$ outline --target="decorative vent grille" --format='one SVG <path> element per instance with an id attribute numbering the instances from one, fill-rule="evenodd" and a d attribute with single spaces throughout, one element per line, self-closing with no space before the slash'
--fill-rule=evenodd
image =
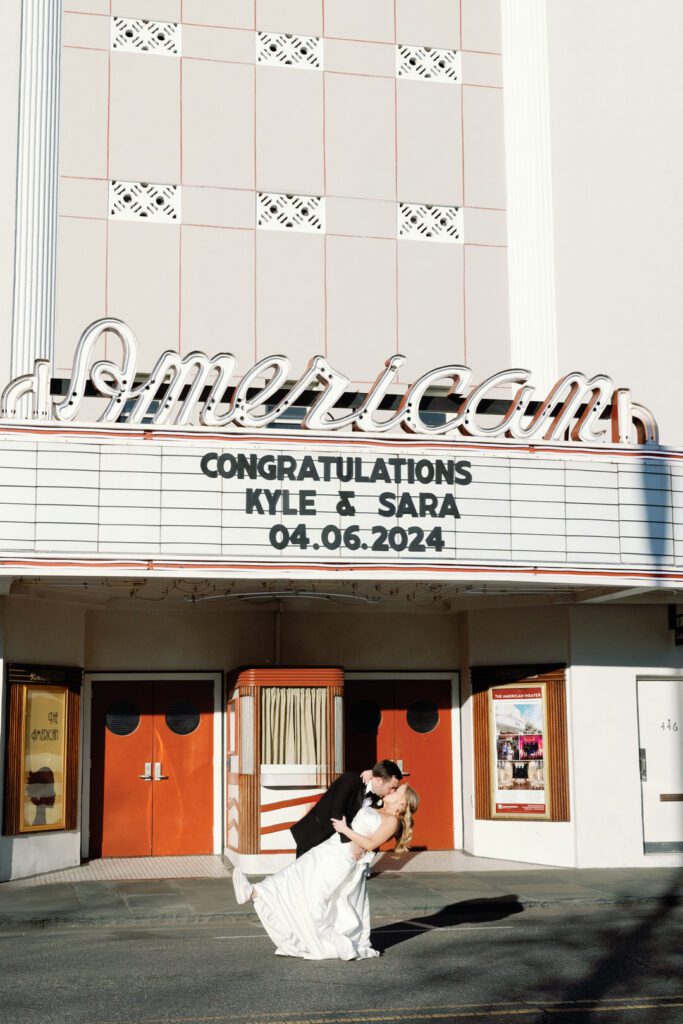
<path id="1" fill-rule="evenodd" d="M 308 37 L 277 33 L 257 32 L 256 37 L 256 62 L 280 66 L 286 65 L 300 68 L 321 69 L 323 65 L 323 49 L 321 40 L 315 37 Z"/>
<path id="2" fill-rule="evenodd" d="M 429 240 L 441 242 L 463 243 L 462 210 L 457 207 L 436 206 L 423 204 L 400 203 L 398 214 L 398 235 L 402 238 L 417 240 Z"/>
<path id="3" fill-rule="evenodd" d="M 316 196 L 266 193 L 257 193 L 257 227 L 262 228 L 317 233 L 324 233 L 324 199 Z"/>
<path id="4" fill-rule="evenodd" d="M 131 52 L 145 52 L 164 55 L 179 55 L 181 51 L 181 28 L 179 24 L 117 17 L 113 17 L 111 28 L 111 48 Z"/>
<path id="5" fill-rule="evenodd" d="M 461 64 L 460 53 L 452 50 L 415 46 L 397 45 L 397 76 L 419 80 L 428 80 L 453 83 L 461 80 Z"/>
<path id="6" fill-rule="evenodd" d="M 175 185 L 153 184 L 138 182 L 111 181 L 109 187 L 109 214 L 111 218 L 131 220 L 145 220 L 161 222 L 180 222 L 180 187 Z"/>

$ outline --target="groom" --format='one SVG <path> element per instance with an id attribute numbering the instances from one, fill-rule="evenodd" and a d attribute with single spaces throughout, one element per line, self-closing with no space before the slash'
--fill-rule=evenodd
<path id="1" fill-rule="evenodd" d="M 334 782 L 311 810 L 291 828 L 296 844 L 296 857 L 300 856 L 329 838 L 334 832 L 330 819 L 345 817 L 349 825 L 361 807 L 367 804 L 377 806 L 381 799 L 397 789 L 403 776 L 397 764 L 385 758 L 360 776 L 352 772 L 345 772 Z M 348 836 L 340 835 L 341 842 L 349 842 Z"/>

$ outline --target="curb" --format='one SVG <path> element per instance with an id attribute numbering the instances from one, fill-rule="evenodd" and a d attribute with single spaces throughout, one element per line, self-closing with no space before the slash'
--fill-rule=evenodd
<path id="1" fill-rule="evenodd" d="M 256 912 L 227 911 L 213 914 L 176 914 L 149 916 L 133 916 L 100 918 L 89 915 L 54 916 L 35 918 L 0 918 L 0 932 L 4 933 L 45 930 L 68 927 L 128 927 L 158 925 L 208 924 L 242 920 L 251 921 L 257 920 Z M 487 916 L 493 910 L 497 910 L 557 906 L 572 906 L 599 905 L 628 906 L 654 904 L 676 906 L 681 900 L 675 895 L 666 893 L 654 896 L 611 896 L 552 898 L 521 897 L 515 901 L 504 900 L 481 907 L 482 916 Z M 419 915 L 433 915 L 443 912 L 450 903 L 442 907 L 426 906 L 397 907 L 373 915 L 374 922 L 396 921 L 397 915 L 410 914 L 406 922 Z M 462 901 L 470 904 L 465 913 L 470 917 L 477 909 L 469 898 Z M 456 912 L 446 915 L 455 922 L 463 915 Z"/>

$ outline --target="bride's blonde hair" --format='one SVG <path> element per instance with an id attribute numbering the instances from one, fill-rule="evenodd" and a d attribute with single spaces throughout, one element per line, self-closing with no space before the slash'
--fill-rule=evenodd
<path id="1" fill-rule="evenodd" d="M 413 816 L 417 811 L 419 804 L 419 795 L 410 786 L 406 785 L 405 796 L 405 806 L 403 810 L 398 813 L 399 825 L 397 842 L 394 851 L 394 855 L 398 855 L 407 851 L 409 848 L 413 833 Z"/>

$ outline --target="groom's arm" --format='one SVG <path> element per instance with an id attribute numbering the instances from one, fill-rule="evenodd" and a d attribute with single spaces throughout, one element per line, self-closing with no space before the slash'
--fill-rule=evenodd
<path id="1" fill-rule="evenodd" d="M 333 782 L 319 805 L 320 811 L 324 811 L 327 825 L 331 817 L 340 817 L 344 815 L 346 807 L 355 787 L 358 783 L 358 776 L 351 772 L 346 772 Z"/>
<path id="2" fill-rule="evenodd" d="M 333 782 L 319 802 L 315 809 L 316 816 L 321 827 L 331 834 L 332 830 L 331 819 L 335 817 L 349 816 L 349 804 L 352 799 L 354 790 L 359 784 L 359 778 L 354 772 L 346 772 Z M 341 841 L 345 843 L 349 842 L 346 836 L 341 836 Z"/>

